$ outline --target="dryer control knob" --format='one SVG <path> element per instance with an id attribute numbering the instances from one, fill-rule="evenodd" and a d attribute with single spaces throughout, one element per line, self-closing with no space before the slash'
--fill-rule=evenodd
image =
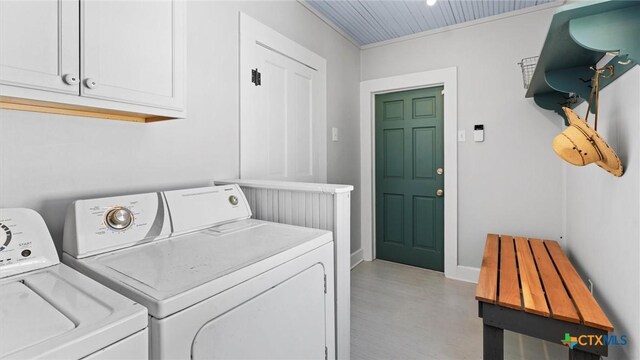
<path id="1" fill-rule="evenodd" d="M 132 224 L 133 220 L 133 215 L 129 209 L 121 207 L 117 207 L 112 209 L 107 212 L 106 217 L 106 222 L 109 227 L 115 230 L 123 230 L 127 228 Z"/>

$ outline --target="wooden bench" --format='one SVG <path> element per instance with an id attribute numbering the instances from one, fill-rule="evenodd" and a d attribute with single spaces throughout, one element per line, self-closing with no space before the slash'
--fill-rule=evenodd
<path id="1" fill-rule="evenodd" d="M 480 274 L 475 296 L 479 306 L 479 316 L 483 318 L 483 349 L 484 359 L 503 359 L 503 330 L 513 331 L 557 343 L 571 342 L 572 338 L 576 343 L 569 351 L 569 359 L 597 359 L 608 354 L 608 347 L 604 339 L 614 328 L 556 241 L 531 239 L 501 235 L 488 234 L 486 242 Z M 594 335 L 589 337 L 580 335 Z"/>

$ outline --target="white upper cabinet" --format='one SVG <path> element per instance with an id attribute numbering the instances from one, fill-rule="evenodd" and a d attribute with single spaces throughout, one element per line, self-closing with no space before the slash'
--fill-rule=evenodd
<path id="1" fill-rule="evenodd" d="M 79 18 L 79 1 L 38 1 L 2 0 L 0 4 L 0 84 L 78 95 L 79 91 Z"/>
<path id="2" fill-rule="evenodd" d="M 161 107 L 171 109 L 179 109 L 183 107 L 184 43 L 183 4 L 180 0 L 142 1 L 83 1 L 81 7 L 81 72 L 84 76 L 80 94 L 88 97 Z"/>
<path id="3" fill-rule="evenodd" d="M 183 0 L 147 0 L 141 1 L 95 0 L 0 0 L 0 108 L 19 110 L 47 112 L 142 122 L 185 117 L 185 5 Z"/>

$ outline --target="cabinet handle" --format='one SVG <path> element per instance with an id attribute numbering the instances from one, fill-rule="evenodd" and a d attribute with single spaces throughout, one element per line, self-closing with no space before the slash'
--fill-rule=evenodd
<path id="1" fill-rule="evenodd" d="M 90 89 L 94 89 L 98 87 L 98 84 L 96 80 L 92 78 L 86 78 L 84 82 L 86 87 Z"/>
<path id="2" fill-rule="evenodd" d="M 79 77 L 74 74 L 65 74 L 63 77 L 63 81 L 68 85 L 75 85 L 79 83 Z"/>

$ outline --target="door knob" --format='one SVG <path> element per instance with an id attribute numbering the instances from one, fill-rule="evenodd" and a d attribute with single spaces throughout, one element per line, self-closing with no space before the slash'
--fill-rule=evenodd
<path id="1" fill-rule="evenodd" d="M 442 189 L 437 189 L 436 192 L 436 196 L 438 197 L 442 197 L 444 194 L 444 190 Z"/>
<path id="2" fill-rule="evenodd" d="M 98 85 L 97 81 L 95 79 L 91 78 L 86 78 L 84 82 L 86 87 L 90 89 L 95 89 Z"/>
<path id="3" fill-rule="evenodd" d="M 74 85 L 79 83 L 79 77 L 73 74 L 65 74 L 63 77 L 63 81 L 68 85 Z"/>
<path id="4" fill-rule="evenodd" d="M 436 172 L 438 175 L 442 175 L 444 173 L 444 169 L 442 167 L 438 167 L 440 168 L 437 168 Z"/>

